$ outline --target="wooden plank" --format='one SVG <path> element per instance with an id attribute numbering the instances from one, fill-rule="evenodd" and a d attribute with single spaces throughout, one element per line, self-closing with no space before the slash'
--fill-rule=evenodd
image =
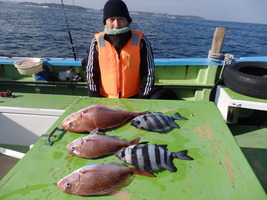
<path id="1" fill-rule="evenodd" d="M 216 27 L 214 33 L 211 49 L 212 52 L 217 54 L 221 53 L 221 51 L 224 39 L 226 33 L 226 29 L 222 27 Z"/>
<path id="2" fill-rule="evenodd" d="M 183 199 L 201 200 L 212 199 L 216 200 L 249 199 L 261 200 L 266 199 L 266 195 L 258 180 L 253 172 L 226 125 L 221 117 L 219 112 L 213 103 L 200 101 L 196 102 L 153 100 L 119 99 L 93 98 L 83 97 L 79 99 L 69 107 L 56 123 L 48 130 L 47 134 L 59 125 L 66 116 L 85 107 L 95 104 L 100 104 L 109 108 L 133 111 L 142 111 L 149 110 L 152 112 L 158 111 L 168 115 L 173 115 L 177 111 L 189 120 L 185 121 L 175 121 L 180 125 L 181 129 L 175 129 L 165 134 L 156 133 L 137 129 L 128 123 L 111 131 L 106 132 L 107 135 L 116 135 L 127 140 L 133 139 L 137 137 L 141 137 L 141 141 L 148 141 L 152 144 L 167 144 L 169 150 L 174 152 L 185 149 L 189 150 L 189 155 L 195 159 L 194 161 L 187 161 L 175 159 L 174 164 L 179 170 L 174 173 L 167 171 L 157 174 L 157 178 L 152 178 L 135 175 L 133 181 L 125 187 L 117 195 L 94 197 L 96 196 L 85 198 L 90 200 L 99 199 L 112 200 L 119 199 L 125 200 L 132 199 L 164 199 L 173 200 L 178 198 Z M 72 156 L 65 149 L 66 145 L 75 139 L 87 135 L 68 132 L 57 132 L 57 138 L 52 139 L 55 143 L 51 146 L 44 145 L 46 139 L 41 137 L 35 145 L 26 155 L 8 174 L 0 183 L 0 199 L 10 200 L 17 199 L 23 200 L 36 199 L 84 199 L 84 197 L 66 194 L 61 191 L 56 187 L 56 183 L 63 177 L 69 174 L 73 171 L 87 164 L 121 162 L 116 156 L 108 156 L 96 159 L 84 159 Z"/>

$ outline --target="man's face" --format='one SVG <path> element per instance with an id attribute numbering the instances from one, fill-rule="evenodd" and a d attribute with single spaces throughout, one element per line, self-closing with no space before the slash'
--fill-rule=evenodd
<path id="1" fill-rule="evenodd" d="M 110 29 L 118 29 L 126 27 L 128 24 L 128 22 L 126 18 L 124 17 L 118 17 L 114 16 L 116 17 L 111 17 L 106 19 L 106 23 L 105 28 Z"/>

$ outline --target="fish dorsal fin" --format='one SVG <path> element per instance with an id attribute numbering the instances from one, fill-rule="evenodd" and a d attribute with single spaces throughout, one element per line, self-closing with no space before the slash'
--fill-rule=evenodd
<path id="1" fill-rule="evenodd" d="M 96 169 L 81 169 L 80 172 L 80 174 L 90 173 L 91 172 L 96 172 L 100 170 Z"/>
<path id="2" fill-rule="evenodd" d="M 167 150 L 167 145 L 163 144 L 164 145 L 156 145 L 162 148 Z"/>
<path id="3" fill-rule="evenodd" d="M 162 112 L 156 112 L 153 114 L 157 114 L 164 115 Z"/>
<path id="4" fill-rule="evenodd" d="M 146 141 L 144 142 L 137 143 L 140 144 L 148 144 L 150 142 Z"/>
<path id="5" fill-rule="evenodd" d="M 134 139 L 130 141 L 129 140 L 130 144 L 135 145 L 133 144 L 138 144 L 141 138 L 139 137 L 138 137 Z"/>

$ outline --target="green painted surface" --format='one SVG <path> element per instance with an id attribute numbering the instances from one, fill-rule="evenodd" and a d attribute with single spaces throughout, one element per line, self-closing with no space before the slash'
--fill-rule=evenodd
<path id="1" fill-rule="evenodd" d="M 158 144 L 168 144 L 169 151 L 177 151 L 185 149 L 189 149 L 189 155 L 195 159 L 194 161 L 186 161 L 175 159 L 174 163 L 178 170 L 175 174 L 167 171 L 158 174 L 156 178 L 152 178 L 135 175 L 133 181 L 127 186 L 123 188 L 117 196 L 83 197 L 65 194 L 56 187 L 56 183 L 63 177 L 69 174 L 73 171 L 87 164 L 100 163 L 109 163 L 115 161 L 122 162 L 114 156 L 109 156 L 97 159 L 85 159 L 72 156 L 65 150 L 65 146 L 76 138 L 87 135 L 68 132 L 56 132 L 57 138 L 53 138 L 54 144 L 51 146 L 44 145 L 47 139 L 41 138 L 27 154 L 0 182 L 0 199 L 10 200 L 17 199 L 55 199 L 59 200 L 78 199 L 120 199 L 125 200 L 133 199 L 140 200 L 151 199 L 156 200 L 197 199 L 210 200 L 208 199 L 230 200 L 235 199 L 266 200 L 266 194 L 234 139 L 231 133 L 221 117 L 214 104 L 210 102 L 194 102 L 149 100 L 119 99 L 91 98 L 80 98 L 69 107 L 66 111 L 48 131 L 47 133 L 51 132 L 56 126 L 60 126 L 61 121 L 68 115 L 83 108 L 97 103 L 115 109 L 119 109 L 133 111 L 159 111 L 170 116 L 177 111 L 189 120 L 185 121 L 175 121 L 182 127 L 179 129 L 174 129 L 170 132 L 166 134 L 155 133 L 137 129 L 128 123 L 120 127 L 107 132 L 106 135 L 115 135 L 128 140 L 141 136 L 141 141 L 147 141 Z"/>
<path id="2" fill-rule="evenodd" d="M 248 101 L 257 102 L 263 103 L 267 103 L 267 99 L 263 99 L 251 97 L 244 95 L 243 95 L 239 93 L 235 92 L 232 90 L 226 87 L 223 87 L 224 89 L 227 93 L 232 99 L 236 99 Z"/>
<path id="3" fill-rule="evenodd" d="M 19 93 L 15 92 L 13 92 L 13 93 L 14 97 L 4 98 L 0 98 L 0 108 L 1 106 L 8 107 L 14 107 L 33 108 L 50 109 L 54 109 L 65 110 L 72 103 L 78 99 L 80 98 L 76 96 L 57 95 L 43 94 Z"/>
<path id="4" fill-rule="evenodd" d="M 192 59 L 185 61 L 186 60 L 166 59 L 155 59 L 155 88 L 163 87 L 174 91 L 180 99 L 192 101 L 204 100 L 209 101 L 209 93 L 213 85 L 218 79 L 219 73 L 221 70 L 221 64 L 213 62 L 208 59 Z M 12 63 L 17 59 L 0 59 L 1 64 L 0 65 L 0 76 L 1 90 L 3 91 L 10 90 L 16 92 L 36 93 L 45 94 L 60 94 L 64 95 L 87 96 L 86 81 L 86 74 L 83 70 L 79 62 L 70 60 L 54 59 L 44 61 L 44 66 L 48 67 L 54 80 L 57 80 L 59 72 L 68 69 L 71 65 L 75 72 L 80 74 L 82 78 L 82 82 L 54 81 L 36 81 L 34 75 L 21 75 Z"/>
<path id="5" fill-rule="evenodd" d="M 235 139 L 237 140 L 239 147 L 252 148 L 267 149 L 267 127 L 263 127 L 247 126 L 240 126 L 236 125 L 238 126 L 231 126 L 231 131 L 235 133 L 236 134 Z"/>
<path id="6" fill-rule="evenodd" d="M 234 137 L 248 161 L 259 180 L 266 192 L 267 192 L 267 142 L 266 144 L 267 138 L 267 128 L 265 127 L 249 126 L 232 125 L 228 125 L 232 133 L 234 133 L 235 137 Z"/>

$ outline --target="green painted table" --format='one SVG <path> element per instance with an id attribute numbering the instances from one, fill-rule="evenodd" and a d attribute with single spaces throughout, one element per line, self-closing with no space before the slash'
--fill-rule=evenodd
<path id="1" fill-rule="evenodd" d="M 128 140 L 141 136 L 141 141 L 147 141 L 158 144 L 168 144 L 168 149 L 173 152 L 185 149 L 189 149 L 189 155 L 195 159 L 194 161 L 187 161 L 175 159 L 174 163 L 178 170 L 175 174 L 167 171 L 157 174 L 157 178 L 152 178 L 135 175 L 132 182 L 115 195 L 107 196 L 82 197 L 73 195 L 65 194 L 56 187 L 56 183 L 63 177 L 69 174 L 75 170 L 87 164 L 100 163 L 109 163 L 114 161 L 121 162 L 116 156 L 109 156 L 99 159 L 85 159 L 72 156 L 65 150 L 65 146 L 76 138 L 87 135 L 65 131 L 61 132 L 56 132 L 57 137 L 52 139 L 54 142 L 52 146 L 45 145 L 46 139 L 41 137 L 34 146 L 26 155 L 0 182 L 0 199 L 11 200 L 17 199 L 21 200 L 44 199 L 54 200 L 83 199 L 116 199 L 127 200 L 131 199 L 142 200 L 151 199 L 155 200 L 190 199 L 197 200 L 195 199 L 211 200 L 209 199 L 230 200 L 236 199 L 261 200 L 266 199 L 266 194 L 235 141 L 215 105 L 210 102 L 196 102 L 174 101 L 122 99 L 113 99 L 80 97 L 73 103 L 48 131 L 47 134 L 52 131 L 55 127 L 59 127 L 62 120 L 68 115 L 83 108 L 97 103 L 106 106 L 110 108 L 133 111 L 159 111 L 170 116 L 177 111 L 189 120 L 185 121 L 175 121 L 182 127 L 179 129 L 174 129 L 170 132 L 166 134 L 155 133 L 137 129 L 128 123 L 118 128 L 106 132 L 107 135 L 115 135 Z"/>

